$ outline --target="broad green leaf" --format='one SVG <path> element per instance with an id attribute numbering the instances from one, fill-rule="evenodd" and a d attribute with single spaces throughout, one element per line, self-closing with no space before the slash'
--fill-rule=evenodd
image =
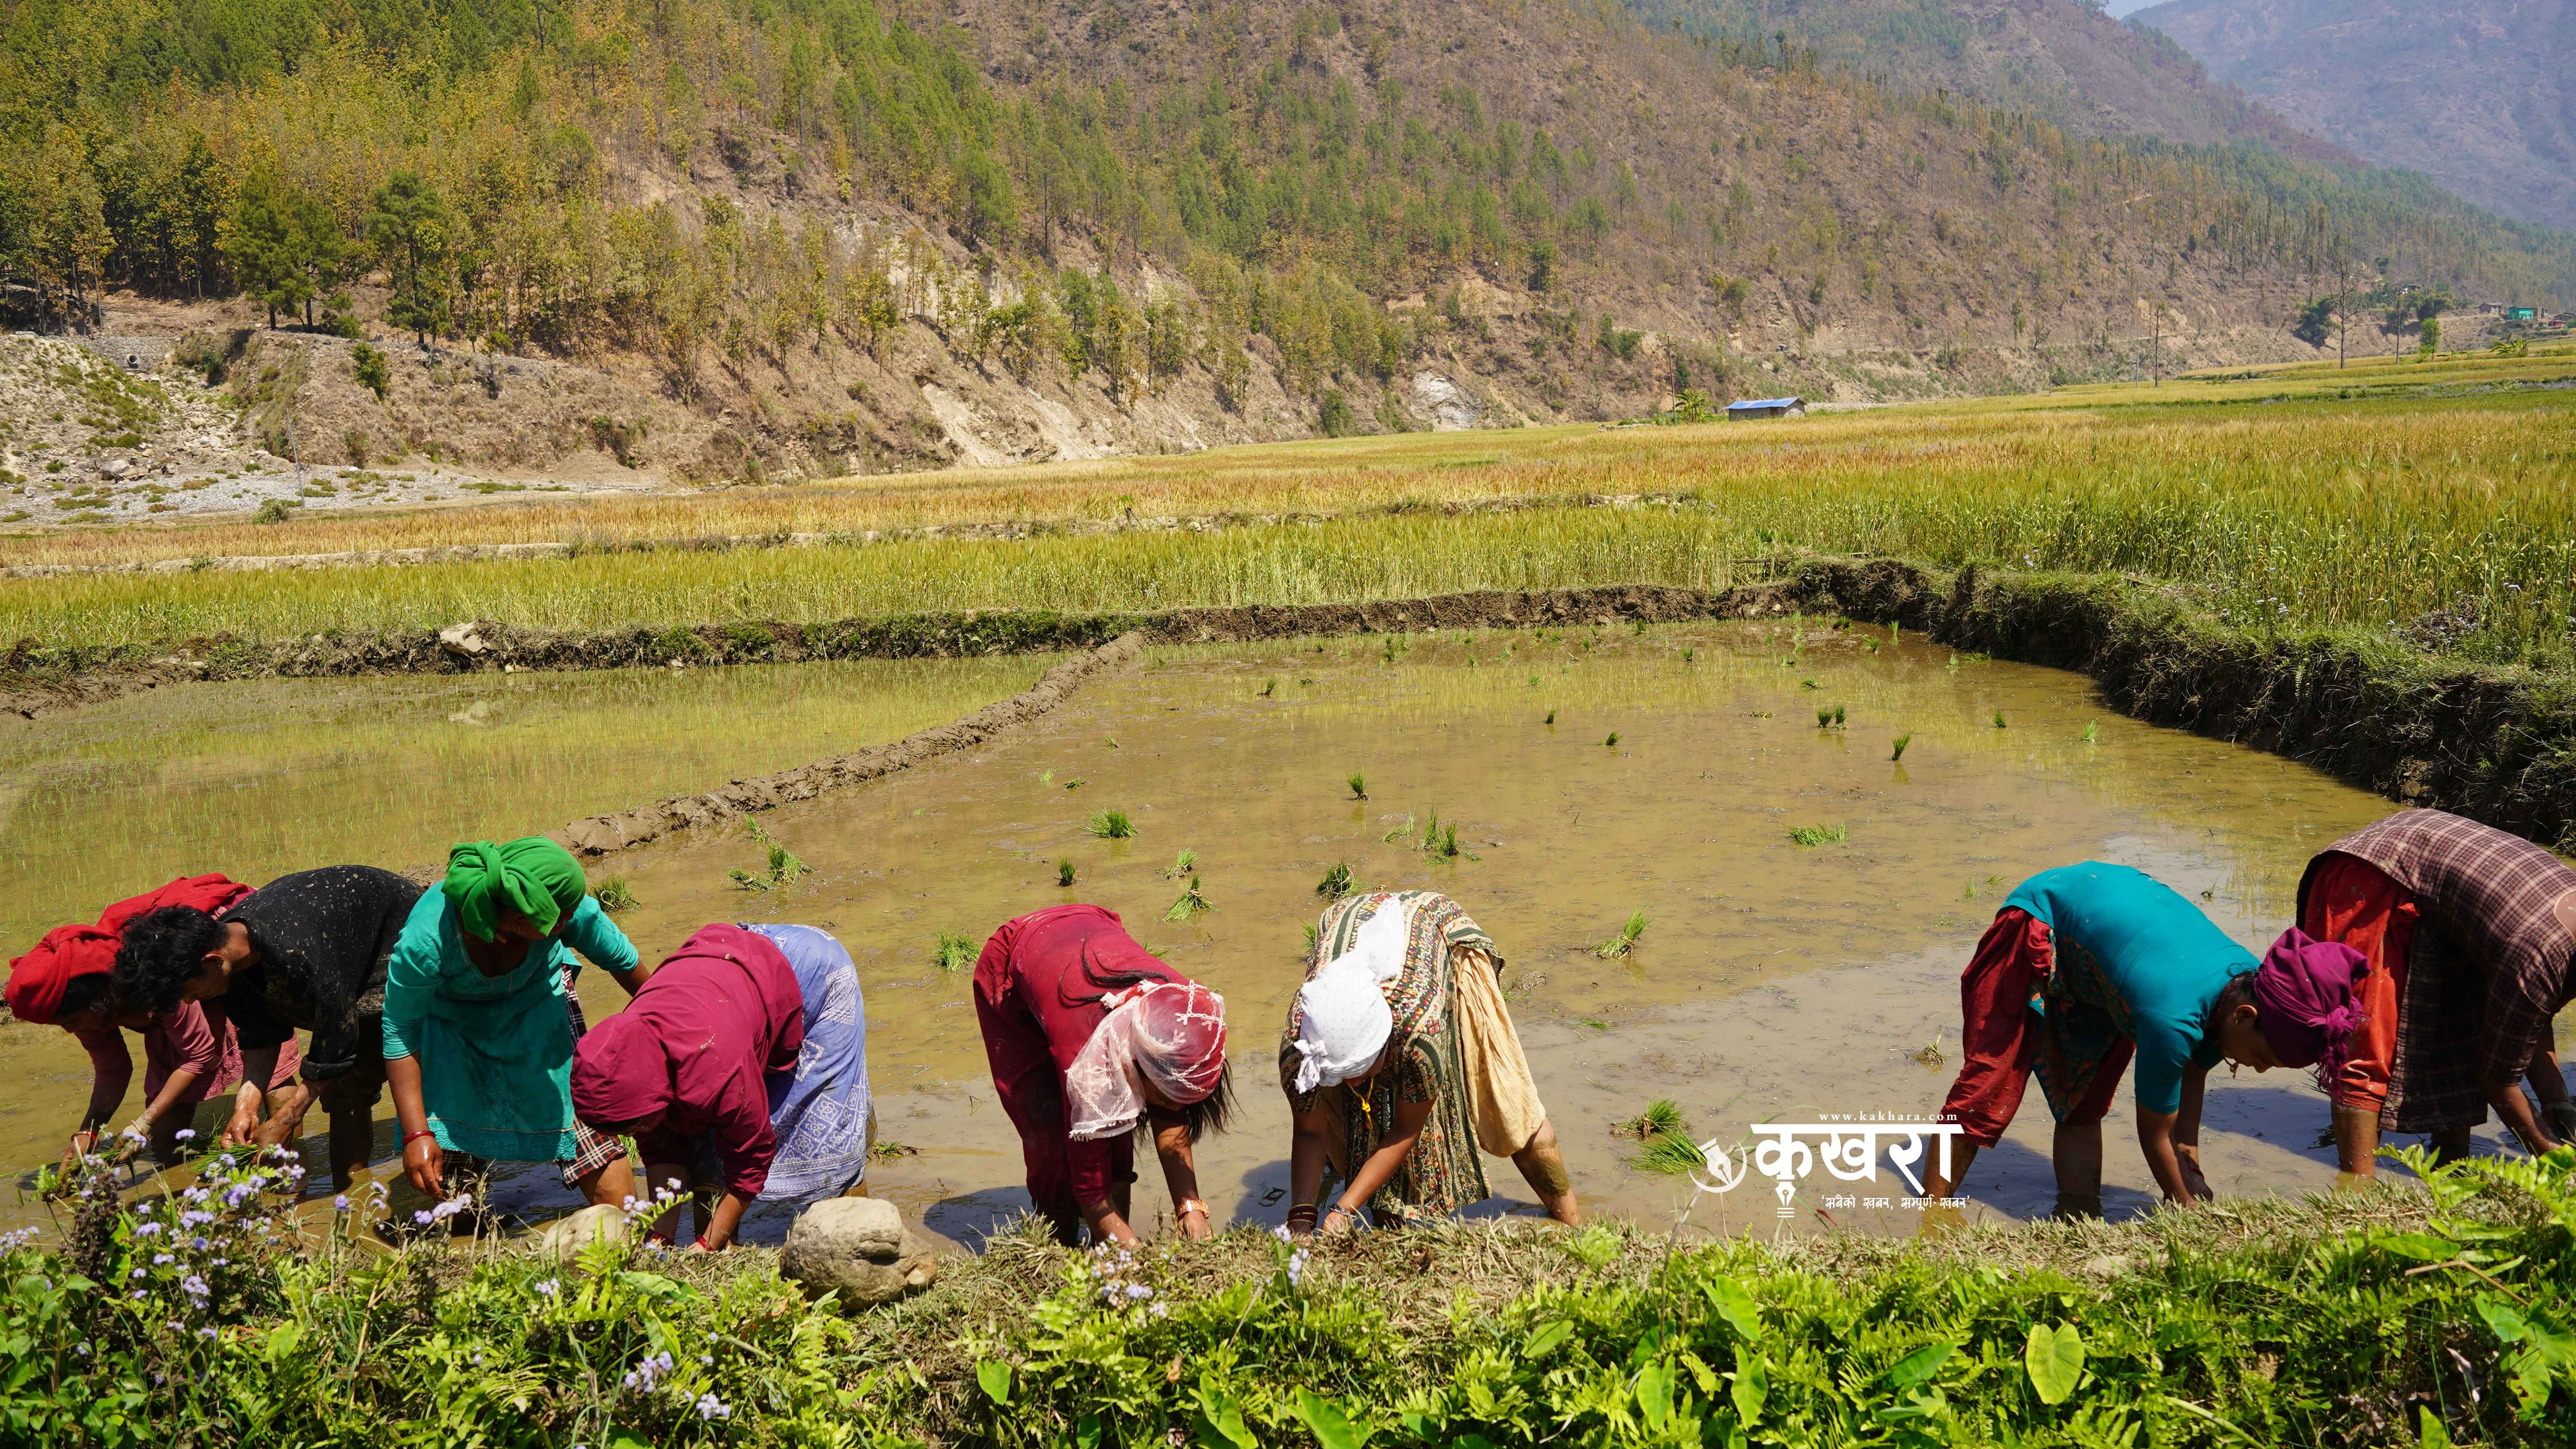
<path id="1" fill-rule="evenodd" d="M 1556 1320 L 1542 1325 L 1532 1333 L 1524 1345 L 1523 1356 L 1533 1360 L 1543 1358 L 1571 1336 L 1574 1329 L 1569 1321 Z"/>
<path id="2" fill-rule="evenodd" d="M 2079 1332 L 2072 1324 L 2050 1325 L 2033 1324 L 2025 1349 L 2025 1367 L 2041 1402 L 2053 1406 L 2064 1402 L 2073 1394 L 2082 1375 L 2087 1353 Z"/>
<path id="3" fill-rule="evenodd" d="M 2427 1406 L 2419 1406 L 2419 1430 L 2418 1443 L 2419 1449 L 2453 1449 L 2453 1441 L 2443 1421 Z"/>
<path id="4" fill-rule="evenodd" d="M 1694 1353 L 1683 1351 L 1681 1361 L 1690 1371 L 1701 1393 L 1714 1397 L 1718 1393 L 1719 1377 L 1715 1371 Z"/>
<path id="5" fill-rule="evenodd" d="M 1012 1397 L 1013 1371 L 1009 1363 L 991 1359 L 982 1359 L 976 1365 L 977 1381 L 987 1397 L 997 1405 L 1007 1405 Z"/>
<path id="6" fill-rule="evenodd" d="M 1673 1371 L 1667 1364 L 1650 1364 L 1639 1373 L 1635 1393 L 1642 1418 L 1650 1430 L 1661 1433 L 1672 1414 Z"/>
<path id="7" fill-rule="evenodd" d="M 1956 1349 L 1954 1344 L 1939 1343 L 1915 1350 L 1899 1361 L 1890 1371 L 1889 1377 L 1894 1387 L 1900 1392 L 1910 1391 L 1933 1377 Z"/>
<path id="8" fill-rule="evenodd" d="M 2526 1321 L 2515 1308 L 2489 1295 L 2482 1295 L 2473 1302 L 2475 1309 L 2499 1339 L 2506 1343 L 2517 1343 L 2522 1341 L 2527 1330 Z"/>
<path id="9" fill-rule="evenodd" d="M 1257 1449 L 1257 1441 L 1243 1420 L 1238 1406 L 1231 1396 L 1202 1379 L 1198 1386 L 1197 1395 L 1201 1412 L 1200 1441 L 1214 1449 L 1229 1445 L 1239 1449 Z"/>
<path id="10" fill-rule="evenodd" d="M 1768 1385 L 1767 1368 L 1763 1359 L 1747 1347 L 1739 1344 L 1736 1351 L 1736 1369 L 1731 1390 L 1731 1397 L 1741 1421 L 1748 1426 L 1758 1422 L 1767 1399 Z"/>
<path id="11" fill-rule="evenodd" d="M 1717 1276 L 1703 1281 L 1703 1288 L 1716 1310 L 1742 1338 L 1756 1341 L 1762 1336 L 1763 1326 L 1758 1305 L 1746 1288 L 1732 1277 Z"/>
<path id="12" fill-rule="evenodd" d="M 279 1324 L 266 1335 L 265 1354 L 271 1364 L 281 1362 L 295 1353 L 301 1343 L 303 1331 L 299 1323 L 288 1321 Z"/>
<path id="13" fill-rule="evenodd" d="M 2421 1233 L 2382 1233 L 2375 1235 L 2375 1246 L 2398 1255 L 2424 1262 L 2448 1262 L 2459 1255 L 2458 1245 L 2440 1237 Z"/>
<path id="14" fill-rule="evenodd" d="M 613 1431 L 608 1442 L 608 1449 L 655 1449 L 654 1442 L 631 1430 L 621 1428 Z"/>
<path id="15" fill-rule="evenodd" d="M 617 1280 L 621 1286 L 650 1298 L 661 1299 L 694 1299 L 702 1296 L 695 1288 L 674 1279 L 658 1274 L 628 1270 L 617 1273 Z"/>
<path id="16" fill-rule="evenodd" d="M 1321 1449 L 1363 1449 L 1374 1431 L 1365 1425 L 1354 1424 L 1336 1403 L 1300 1387 L 1297 1404 L 1299 1416 L 1315 1436 Z"/>

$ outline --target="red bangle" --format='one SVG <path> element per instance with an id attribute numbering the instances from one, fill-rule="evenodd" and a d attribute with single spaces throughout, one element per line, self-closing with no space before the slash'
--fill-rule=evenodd
<path id="1" fill-rule="evenodd" d="M 433 1129 L 422 1129 L 405 1134 L 401 1144 L 403 1148 L 407 1149 L 410 1142 L 424 1137 L 431 1138 L 436 1137 Z"/>

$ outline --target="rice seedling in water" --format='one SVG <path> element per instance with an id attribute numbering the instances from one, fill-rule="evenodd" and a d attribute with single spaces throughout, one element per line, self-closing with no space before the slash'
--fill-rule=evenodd
<path id="1" fill-rule="evenodd" d="M 1649 1103 L 1642 1112 L 1620 1124 L 1617 1130 L 1642 1141 L 1662 1133 L 1684 1131 L 1686 1126 L 1684 1117 L 1677 1105 L 1669 1099 L 1658 1099 Z"/>
<path id="2" fill-rule="evenodd" d="M 1629 1165 L 1639 1171 L 1667 1175 L 1680 1176 L 1704 1169 L 1708 1163 L 1700 1149 L 1685 1136 L 1675 1131 L 1658 1134 L 1647 1140 L 1643 1150 L 1629 1160 Z"/>
<path id="3" fill-rule="evenodd" d="M 1329 901 L 1338 899 L 1354 892 L 1355 884 L 1352 874 L 1346 862 L 1337 862 L 1316 884 L 1315 893 Z"/>
<path id="4" fill-rule="evenodd" d="M 1076 864 L 1071 859 L 1060 859 L 1056 864 L 1058 884 L 1060 888 L 1069 888 L 1075 884 L 1077 876 Z"/>
<path id="5" fill-rule="evenodd" d="M 1259 692 L 1260 697 L 1267 698 L 1272 697 L 1277 686 L 1277 680 L 1274 678 L 1267 681 Z"/>
<path id="6" fill-rule="evenodd" d="M 1840 825 L 1804 825 L 1791 827 L 1788 833 L 1791 839 L 1798 845 L 1811 848 L 1834 843 L 1843 843 L 1847 838 L 1847 827 Z"/>
<path id="7" fill-rule="evenodd" d="M 2094 744 L 2098 742 L 2098 721 L 2088 720 L 2081 734 L 2081 741 L 2088 744 Z"/>
<path id="8" fill-rule="evenodd" d="M 641 903 L 622 876 L 607 878 L 593 892 L 603 911 L 613 915 L 633 908 Z"/>
<path id="9" fill-rule="evenodd" d="M 1891 761 L 1900 761 L 1911 739 L 1910 733 L 1905 733 L 1894 738 L 1892 748 Z"/>
<path id="10" fill-rule="evenodd" d="M 1993 726 L 1998 729 L 2008 728 L 2002 710 L 1998 709 L 1993 713 Z"/>
<path id="11" fill-rule="evenodd" d="M 764 893 L 783 889 L 810 871 L 810 867 L 764 830 L 757 820 L 747 820 L 746 826 L 754 842 L 766 847 L 765 874 L 757 875 L 739 868 L 728 869 L 726 877 L 742 889 Z"/>
<path id="12" fill-rule="evenodd" d="M 1828 709 L 1818 709 L 1817 720 L 1819 728 L 1843 728 L 1846 723 L 1846 707 L 1838 705 Z"/>
<path id="13" fill-rule="evenodd" d="M 1908 1054 L 1909 1058 L 1927 1067 L 1938 1067 L 1946 1060 L 1942 1046 L 1943 1030 L 1936 1027 L 1936 1036 L 1928 1043 L 1914 1052 Z"/>
<path id="14" fill-rule="evenodd" d="M 1310 922 L 1303 925 L 1305 955 L 1311 956 L 1314 951 L 1318 936 L 1318 929 L 1315 923 Z"/>
<path id="15" fill-rule="evenodd" d="M 884 1161 L 919 1155 L 919 1148 L 890 1139 L 872 1144 L 867 1151 L 871 1160 Z"/>
<path id="16" fill-rule="evenodd" d="M 1122 839 L 1134 837 L 1137 830 L 1125 811 L 1114 809 L 1103 809 L 1089 817 L 1085 823 L 1086 830 L 1095 837 L 1106 839 Z"/>
<path id="17" fill-rule="evenodd" d="M 1695 657 L 1695 649 L 1686 647 L 1681 652 L 1682 659 L 1686 664 L 1694 661 Z"/>
<path id="18" fill-rule="evenodd" d="M 1039 782 L 1043 785 L 1053 783 L 1054 772 L 1050 769 L 1040 773 Z"/>
<path id="19" fill-rule="evenodd" d="M 1402 822 L 1382 836 L 1382 843 L 1394 844 L 1400 842 L 1410 835 L 1416 818 L 1408 813 Z"/>
<path id="20" fill-rule="evenodd" d="M 1065 782 L 1064 788 L 1069 791 L 1080 788 L 1085 782 L 1082 778 L 1074 778 Z"/>
<path id="21" fill-rule="evenodd" d="M 1818 680 L 1812 677 L 1801 678 L 1801 687 L 1810 690 L 1821 690 L 1821 685 Z"/>
<path id="22" fill-rule="evenodd" d="M 1114 750 L 1121 748 L 1119 742 L 1113 737 L 1104 737 L 1104 742 L 1107 748 Z"/>
<path id="23" fill-rule="evenodd" d="M 1618 733 L 1614 731 L 1608 735 L 1604 742 L 1605 748 L 1615 748 L 1619 742 L 1619 737 Z"/>
<path id="24" fill-rule="evenodd" d="M 1346 779 L 1354 800 L 1364 801 L 1369 798 L 1365 786 L 1365 774 L 1355 772 Z"/>
<path id="25" fill-rule="evenodd" d="M 1609 1030 L 1609 1023 L 1605 1020 L 1588 1017 L 1578 1017 L 1574 1019 L 1578 1025 L 1598 1030 Z"/>
<path id="26" fill-rule="evenodd" d="M 1192 875 L 1196 868 L 1198 858 L 1194 849 L 1185 848 L 1179 851 L 1173 864 L 1165 869 L 1162 874 L 1167 879 L 1177 879 Z"/>
<path id="27" fill-rule="evenodd" d="M 1464 850 L 1460 844 L 1456 824 L 1438 825 L 1436 835 L 1427 835 L 1424 844 L 1424 850 L 1436 859 L 1445 860 L 1454 860 L 1464 856 L 1469 859 L 1478 859 L 1472 853 Z"/>
<path id="28" fill-rule="evenodd" d="M 1164 919 L 1168 922 L 1186 922 L 1196 915 L 1214 909 L 1203 894 L 1200 879 L 1193 874 L 1185 888 L 1165 914 Z"/>
<path id="29" fill-rule="evenodd" d="M 963 934 L 943 929 L 938 934 L 931 956 L 931 963 L 944 973 L 953 973 L 971 966 L 977 953 L 976 945 L 972 938 Z"/>
<path id="30" fill-rule="evenodd" d="M 1635 911 L 1629 916 L 1616 933 L 1593 948 L 1592 954 L 1602 959 L 1618 959 L 1630 956 L 1651 921 L 1642 911 Z"/>
<path id="31" fill-rule="evenodd" d="M 1556 711 L 1550 710 L 1543 721 L 1545 725 L 1552 727 L 1556 721 Z"/>

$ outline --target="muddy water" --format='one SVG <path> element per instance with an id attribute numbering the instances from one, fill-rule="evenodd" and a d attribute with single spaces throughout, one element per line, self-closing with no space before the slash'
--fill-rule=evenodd
<path id="1" fill-rule="evenodd" d="M 945 722 L 1028 686 L 1050 658 L 861 662 L 774 668 L 341 681 L 282 680 L 169 688 L 56 718 L 0 725 L 0 952 L 14 956 L 54 923 L 93 917 L 102 904 L 181 875 L 216 870 L 249 882 L 320 864 L 359 860 L 400 870 L 440 859 L 457 838 L 507 838 L 748 774 L 782 769 Z M 65 1139 L 87 1097 L 87 1060 L 61 1031 L 0 1023 L 0 1070 L 19 1106 L 0 1127 L 0 1163 L 21 1164 Z"/>
<path id="2" fill-rule="evenodd" d="M 766 827 L 815 869 L 783 892 L 744 892 L 725 873 L 760 865 L 760 848 L 738 829 L 692 832 L 617 859 L 642 904 L 622 919 L 644 952 L 666 952 L 705 920 L 794 920 L 828 926 L 850 946 L 865 978 L 882 1137 L 920 1150 L 876 1169 L 878 1189 L 960 1242 L 1023 1208 L 1017 1148 L 986 1081 L 965 975 L 933 964 L 943 931 L 974 943 L 1010 915 L 1073 898 L 1107 904 L 1175 965 L 1225 992 L 1234 1018 L 1241 1124 L 1201 1150 L 1202 1189 L 1223 1219 L 1275 1223 L 1284 1207 L 1287 1118 L 1270 1065 L 1325 871 L 1340 861 L 1367 887 L 1428 887 L 1455 894 L 1503 946 L 1514 1011 L 1581 1192 L 1593 1209 L 1662 1221 L 1677 1203 L 1673 1180 L 1629 1171 L 1614 1125 L 1659 1096 L 1677 1101 L 1698 1135 L 1737 1139 L 1753 1121 L 1934 1110 L 1956 1065 L 1957 973 L 1976 935 L 2011 885 L 2037 869 L 2090 857 L 2138 864 L 2186 891 L 2251 947 L 2285 925 L 2299 871 L 2315 848 L 2387 810 L 2385 802 L 2261 753 L 2144 726 L 2102 710 L 2076 675 L 1958 658 L 1918 639 L 1781 623 L 1297 642 L 1165 651 L 986 748 L 767 817 Z M 2276 1191 L 2329 1183 L 2323 1103 L 2306 1083 L 2277 1073 L 2215 1087 L 2205 1157 L 2221 1191 Z M 1967 1187 L 1983 1212 L 2025 1217 L 2049 1205 L 2046 1115 L 2035 1096 L 2003 1146 L 1982 1158 Z M 2137 1211 L 2152 1198 L 2122 1104 L 2105 1128 L 2111 1210 Z M 1770 1203 L 1745 1190 L 1699 1205 L 1695 1226 L 1775 1226 Z M 507 1201 L 534 1216 L 569 1203 L 548 1173 L 525 1172 L 504 1186 Z M 1190 849 L 1210 913 L 1166 919 L 1184 883 L 1167 872 Z M 69 1075 L 32 1105 L 54 1141 L 78 1105 Z M 1505 1162 L 1490 1161 L 1499 1196 L 1479 1212 L 1528 1211 L 1532 1196 Z M 1627 959 L 1604 961 L 1591 951 L 1638 910 L 1650 921 Z M 1903 1232 L 1914 1215 L 1864 1207 L 1833 1214 L 1842 1225 Z M 1461 856 L 1441 860 L 1419 848 L 1432 816 L 1457 827 Z M 1133 839 L 1096 839 L 1084 821 L 1106 808 L 1129 814 Z M 595 973 L 584 980 L 594 1020 L 620 995 Z M 787 1215 L 756 1208 L 752 1236 L 776 1237 Z M 1144 1163 L 1139 1205 L 1163 1201 L 1157 1168 Z M 1802 846 L 1794 827 L 1838 828 L 1840 840 Z M 611 781 L 618 804 L 660 791 Z"/>
<path id="3" fill-rule="evenodd" d="M 880 1169 L 880 1187 L 961 1239 L 1023 1206 L 1014 1142 L 985 1081 L 966 978 L 932 964 L 942 931 L 980 940 L 1009 915 L 1075 898 L 1117 909 L 1141 939 L 1228 996 L 1247 1120 L 1202 1153 L 1202 1179 L 1219 1214 L 1276 1222 L 1285 1181 L 1286 1118 L 1270 1065 L 1325 871 L 1343 861 L 1366 886 L 1430 887 L 1455 894 L 1504 947 L 1514 1008 L 1583 1193 L 1607 1210 L 1659 1219 L 1672 1208 L 1671 1180 L 1627 1172 L 1612 1126 L 1658 1096 L 1676 1099 L 1705 1135 L 1817 1112 L 1930 1111 L 1956 1068 L 1908 1059 L 1938 1037 L 1955 1048 L 1958 968 L 2004 893 L 2033 870 L 2090 857 L 2137 863 L 2187 891 L 2250 946 L 2286 925 L 2299 872 L 2314 849 L 2387 810 L 2384 802 L 2275 757 L 2137 724 L 2102 710 L 2075 675 L 1955 657 L 1918 640 L 1779 624 L 1331 641 L 1167 652 L 993 747 L 768 822 L 816 871 L 780 897 L 749 896 L 724 880 L 757 853 L 740 835 L 702 834 L 629 855 L 622 867 L 646 902 L 627 922 L 644 949 L 668 948 L 705 919 L 801 920 L 830 926 L 854 949 L 866 983 L 883 1136 L 923 1150 Z M 2331 1181 L 2331 1158 L 2309 1147 L 2325 1115 L 2311 1087 L 2279 1075 L 2213 1093 L 2211 1175 L 2223 1188 L 2306 1187 Z M 1987 1210 L 2024 1216 L 2049 1204 L 2045 1119 L 2038 1100 L 1969 1186 Z M 2148 1200 L 2123 1108 L 2108 1127 L 2114 1210 Z M 1213 911 L 1175 923 L 1175 855 L 1187 849 Z M 1650 922 L 1625 961 L 1591 954 L 1635 910 Z M 1462 857 L 1438 860 L 1418 847 L 1432 816 L 1457 825 Z M 1136 822 L 1132 840 L 1094 839 L 1085 817 L 1114 807 Z M 1507 1164 L 1496 1162 L 1499 1211 L 1531 1201 Z M 1797 826 L 1839 827 L 1840 842 L 1802 847 Z M 1716 1203 L 1745 1223 L 1768 1204 Z M 1070 860 L 1078 882 L 1059 890 L 1056 862 Z M 1142 1200 L 1163 1200 L 1150 1163 Z"/>

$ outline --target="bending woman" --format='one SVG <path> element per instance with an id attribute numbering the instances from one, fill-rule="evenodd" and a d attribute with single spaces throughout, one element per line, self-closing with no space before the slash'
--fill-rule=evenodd
<path id="1" fill-rule="evenodd" d="M 1498 984 L 1502 960 L 1494 944 L 1451 898 L 1427 891 L 1349 897 L 1324 911 L 1308 976 L 1290 1011 L 1280 1053 L 1281 1080 L 1295 1117 L 1291 1164 L 1291 1231 L 1314 1230 L 1324 1168 L 1329 1162 L 1344 1187 L 1319 1226 L 1328 1236 L 1352 1229 L 1364 1206 L 1389 1223 L 1409 1223 L 1458 1210 L 1492 1195 L 1478 1150 L 1512 1158 L 1551 1217 L 1569 1224 L 1580 1222 L 1579 1206 Z"/>
<path id="2" fill-rule="evenodd" d="M 2060 1217 L 2101 1215 L 2102 1120 L 2133 1055 L 2139 1144 L 2155 1180 L 2169 1201 L 2212 1198 L 2199 1157 L 2198 1132 L 2207 1070 L 2223 1059 L 2255 1068 L 2340 1066 L 2360 1013 L 2355 982 L 2368 968 L 2349 948 L 2284 937 L 2260 964 L 2180 894 L 2130 867 L 2090 862 L 2033 875 L 2008 896 L 1962 977 L 1962 1066 L 1941 1116 L 1968 1129 L 1951 1147 L 1951 1168 L 1926 1174 L 1927 1196 L 1951 1196 L 1980 1151 L 1999 1142 L 2035 1072 L 2057 1123 L 2053 1151 Z"/>
<path id="3" fill-rule="evenodd" d="M 1195 1239 L 1212 1236 L 1208 1209 L 1198 1196 L 1192 1147 L 1205 1132 L 1224 1130 L 1232 1108 L 1223 1001 L 1216 993 L 1173 972 L 1126 933 L 1115 914 L 1096 906 L 1071 903 L 1009 920 L 986 942 L 974 973 L 975 1004 L 999 1100 L 1021 1136 L 1029 1195 L 1062 1243 L 1079 1244 L 1078 1228 L 1087 1225 L 1094 1241 L 1139 1242 L 1130 1224 L 1133 1136 L 1140 1122 L 1148 1124 L 1183 1233 Z"/>
<path id="4" fill-rule="evenodd" d="M 385 1083 L 379 1022 L 387 959 L 421 890 L 403 877 L 372 867 L 343 864 L 285 875 L 213 912 L 183 903 L 149 911 L 126 924 L 116 952 L 116 991 L 129 1006 L 152 1012 L 173 1012 L 182 1001 L 220 1001 L 240 1042 L 244 1077 L 222 1142 L 277 1147 L 297 1137 L 310 1106 L 320 1101 L 330 1121 L 329 1149 L 335 1178 L 344 1190 L 368 1161 L 372 1145 L 372 1111 Z M 279 1060 L 292 1054 L 295 1030 L 309 1029 L 298 1083 L 291 1090 L 262 1090 L 259 1084 L 276 1081 Z"/>
<path id="5" fill-rule="evenodd" d="M 96 924 L 57 926 L 29 953 L 13 960 L 5 996 L 13 1016 L 35 1024 L 57 1023 L 83 1045 L 94 1071 L 90 1101 L 66 1151 L 66 1165 L 96 1148 L 131 1086 L 133 1063 L 122 1031 L 140 1034 L 145 1048 L 144 1106 L 121 1136 L 148 1141 L 156 1160 L 166 1167 L 179 1161 L 178 1132 L 188 1126 L 201 1102 L 241 1081 L 242 1057 L 234 1031 L 219 1002 L 178 1001 L 168 1012 L 149 1012 L 129 1006 L 115 990 L 111 971 L 125 924 L 152 911 L 180 905 L 211 913 L 251 894 L 251 888 L 212 874 L 173 881 L 156 891 L 108 906 Z M 270 1070 L 272 1088 L 290 1086 L 302 1060 L 290 1039 Z"/>
<path id="6" fill-rule="evenodd" d="M 587 1034 L 576 1047 L 571 1090 L 579 1119 L 606 1137 L 635 1136 L 654 1183 L 679 1180 L 700 1192 L 722 1189 L 710 1213 L 701 1203 L 696 1246 L 713 1251 L 731 1245 L 744 1212 L 756 1198 L 798 1202 L 828 1195 L 861 1196 L 872 1137 L 862 992 L 850 955 L 832 935 L 805 925 L 710 925 L 660 965 L 627 1008 Z"/>
<path id="7" fill-rule="evenodd" d="M 555 1161 L 565 1181 L 594 1204 L 621 1203 L 635 1192 L 623 1144 L 578 1123 L 569 1093 L 573 1052 L 582 1024 L 574 988 L 581 956 L 608 971 L 631 995 L 649 978 L 630 942 L 589 895 L 583 869 L 560 844 L 532 836 L 500 845 L 481 842 L 455 845 L 441 889 L 423 893 L 406 921 L 387 968 L 382 1031 L 386 1076 L 394 1095 L 406 1175 L 426 1195 L 445 1196 L 449 1152 L 462 1155 L 469 1174 L 491 1161 Z"/>
<path id="8" fill-rule="evenodd" d="M 2576 988 L 2569 975 L 2576 946 L 2576 871 L 2541 846 L 2471 820 L 2435 810 L 2409 810 L 2390 816 L 2327 847 L 2310 862 L 2299 891 L 2299 925 L 2308 935 L 2355 948 L 2374 968 L 2362 992 L 2366 1017 L 2349 1060 L 2325 1082 L 2344 1172 L 2371 1177 L 2382 1132 L 2429 1133 L 2444 1157 L 2466 1155 L 2470 1133 L 2493 1106 L 2528 1149 L 2539 1153 L 2576 1133 L 2576 1109 L 2551 1047 L 2549 1021 Z M 2536 1117 L 2515 1079 L 2527 1078 L 2543 1111 Z"/>

